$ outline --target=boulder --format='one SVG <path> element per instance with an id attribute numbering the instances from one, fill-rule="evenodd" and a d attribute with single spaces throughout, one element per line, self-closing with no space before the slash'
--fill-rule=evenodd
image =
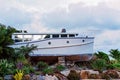
<path id="1" fill-rule="evenodd" d="M 90 72 L 85 70 L 81 70 L 80 74 L 80 78 L 83 79 L 88 79 L 89 78 L 89 74 Z"/>

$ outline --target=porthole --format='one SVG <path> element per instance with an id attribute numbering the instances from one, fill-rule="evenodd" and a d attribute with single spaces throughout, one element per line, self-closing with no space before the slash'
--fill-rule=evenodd
<path id="1" fill-rule="evenodd" d="M 66 43 L 69 43 L 69 41 L 66 41 Z"/>
<path id="2" fill-rule="evenodd" d="M 85 42 L 85 40 L 82 40 L 82 42 Z"/>
<path id="3" fill-rule="evenodd" d="M 48 42 L 49 45 L 51 45 L 51 42 Z"/>

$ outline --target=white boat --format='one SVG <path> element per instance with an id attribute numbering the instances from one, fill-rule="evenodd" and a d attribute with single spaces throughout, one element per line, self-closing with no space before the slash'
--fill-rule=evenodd
<path id="1" fill-rule="evenodd" d="M 17 48 L 21 46 L 26 46 L 27 44 L 32 45 L 37 45 L 37 49 L 33 51 L 33 53 L 28 54 L 35 59 L 40 59 L 44 60 L 49 59 L 47 60 L 54 58 L 54 59 L 52 60 L 57 59 L 58 56 L 65 56 L 66 58 L 66 60 L 70 60 L 83 61 L 87 61 L 91 59 L 93 54 L 94 37 L 84 36 L 85 37 L 80 37 L 78 33 L 68 33 L 64 30 L 60 33 L 15 33 L 12 35 L 12 39 L 13 38 L 15 42 L 12 46 L 13 48 Z"/>

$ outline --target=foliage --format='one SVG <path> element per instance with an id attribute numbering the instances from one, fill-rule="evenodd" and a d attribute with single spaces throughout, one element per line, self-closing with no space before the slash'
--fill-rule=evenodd
<path id="1" fill-rule="evenodd" d="M 31 73 L 35 73 L 35 69 L 31 66 L 29 68 L 29 72 Z"/>
<path id="2" fill-rule="evenodd" d="M 53 69 L 49 67 L 48 67 L 43 70 L 43 74 L 53 74 Z"/>
<path id="3" fill-rule="evenodd" d="M 21 70 L 17 70 L 17 73 L 13 76 L 15 80 L 22 80 L 23 75 L 23 71 Z"/>
<path id="4" fill-rule="evenodd" d="M 11 54 L 15 53 L 14 52 L 14 49 L 8 46 L 10 45 L 14 43 L 14 42 L 11 37 L 12 36 L 12 32 L 13 33 L 16 31 L 15 28 L 9 27 L 11 26 L 6 27 L 5 25 L 0 24 L 0 58 L 3 59 L 11 59 Z"/>
<path id="5" fill-rule="evenodd" d="M 48 64 L 44 62 L 40 61 L 41 62 L 38 62 L 37 66 L 39 69 L 39 70 L 43 71 L 43 69 L 48 68 Z"/>
<path id="6" fill-rule="evenodd" d="M 106 67 L 106 61 L 102 59 L 98 59 L 98 60 L 93 61 L 91 65 L 93 69 L 97 70 L 101 73 Z"/>
<path id="7" fill-rule="evenodd" d="M 30 64 L 28 65 L 21 63 L 23 62 L 18 62 L 16 65 L 16 69 L 21 70 L 23 70 L 24 74 L 34 73 L 35 70 L 33 68 Z"/>
<path id="8" fill-rule="evenodd" d="M 110 62 L 109 56 L 105 53 L 100 51 L 97 52 L 99 53 L 95 53 L 95 57 L 96 55 L 98 59 L 103 59 L 107 62 Z"/>
<path id="9" fill-rule="evenodd" d="M 110 52 L 110 56 L 120 62 L 120 51 L 117 49 L 112 49 L 108 52 Z"/>
<path id="10" fill-rule="evenodd" d="M 56 68 L 58 71 L 61 71 L 65 69 L 65 66 L 61 65 L 57 65 Z"/>
<path id="11" fill-rule="evenodd" d="M 14 58 L 22 59 L 20 60 L 27 58 L 25 59 L 29 58 L 29 53 L 33 53 L 31 52 L 37 48 L 37 46 L 32 45 L 34 44 L 31 45 L 27 44 L 26 46 L 22 46 L 19 48 L 15 48 L 15 51 Z"/>
<path id="12" fill-rule="evenodd" d="M 74 70 L 71 70 L 67 77 L 68 79 L 69 80 L 80 80 L 79 74 Z"/>
<path id="13" fill-rule="evenodd" d="M 24 71 L 24 74 L 34 73 L 36 71 L 31 67 L 33 66 L 25 66 L 21 69 Z"/>
<path id="14" fill-rule="evenodd" d="M 114 68 L 120 70 L 120 63 L 114 63 L 116 64 L 112 64 Z"/>
<path id="15" fill-rule="evenodd" d="M 105 67 L 109 70 L 110 69 L 115 69 L 115 68 L 114 64 L 109 64 Z"/>
<path id="16" fill-rule="evenodd" d="M 3 77 L 0 77 L 0 80 L 4 80 Z"/>
<path id="17" fill-rule="evenodd" d="M 1 59 L 0 62 L 0 76 L 3 76 L 7 74 L 12 74 L 13 73 L 12 70 L 14 68 L 14 64 L 13 63 L 9 63 L 7 60 L 3 59 Z"/>

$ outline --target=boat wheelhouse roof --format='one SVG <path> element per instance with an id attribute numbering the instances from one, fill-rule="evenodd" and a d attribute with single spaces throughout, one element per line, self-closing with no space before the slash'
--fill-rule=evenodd
<path id="1" fill-rule="evenodd" d="M 13 33 L 13 35 L 53 35 L 58 34 L 56 35 L 60 34 L 58 35 L 65 34 L 69 34 L 67 35 L 72 34 L 78 35 L 78 33 Z"/>

